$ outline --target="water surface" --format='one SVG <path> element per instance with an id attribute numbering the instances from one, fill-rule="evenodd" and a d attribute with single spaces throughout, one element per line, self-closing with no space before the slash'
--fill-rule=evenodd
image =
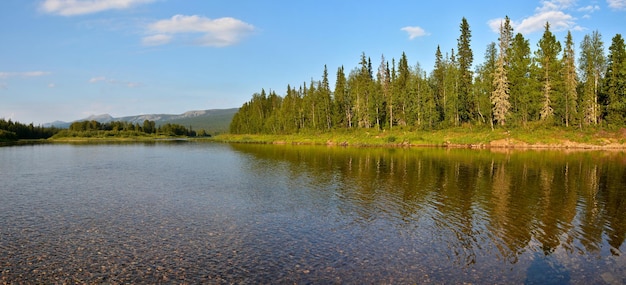
<path id="1" fill-rule="evenodd" d="M 0 281 L 11 283 L 317 283 L 427 283 L 626 284 L 626 245 L 626 154 L 619 152 L 567 152 L 548 151 L 498 152 L 467 150 L 427 149 L 361 149 L 357 148 L 179 143 L 78 145 L 49 144 L 0 148 Z"/>

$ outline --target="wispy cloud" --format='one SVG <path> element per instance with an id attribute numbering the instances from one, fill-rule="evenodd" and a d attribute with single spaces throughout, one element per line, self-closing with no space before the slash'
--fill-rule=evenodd
<path id="1" fill-rule="evenodd" d="M 117 85 L 122 85 L 130 88 L 134 88 L 142 86 L 142 84 L 138 82 L 124 81 L 115 79 L 111 79 L 107 78 L 104 76 L 100 76 L 96 77 L 93 77 L 87 81 L 92 84 L 93 84 L 101 82 Z"/>
<path id="2" fill-rule="evenodd" d="M 587 6 L 578 8 L 577 11 L 589 13 L 593 13 L 593 12 L 601 10 L 599 5 L 589 5 Z"/>
<path id="3" fill-rule="evenodd" d="M 127 9 L 140 4 L 154 2 L 154 0 L 46 0 L 39 5 L 41 10 L 47 13 L 65 16 L 73 16 L 96 13 L 108 10 L 118 10 Z"/>
<path id="4" fill-rule="evenodd" d="M 142 41 L 143 45 L 152 46 L 163 45 L 168 43 L 172 41 L 172 37 L 171 35 L 159 34 L 155 34 L 157 35 L 148 36 L 143 38 Z"/>
<path id="5" fill-rule="evenodd" d="M 574 7 L 576 0 L 551 0 L 549 1 L 541 1 L 541 6 L 537 7 L 534 14 L 528 17 L 518 21 L 511 21 L 511 24 L 516 31 L 524 34 L 528 34 L 544 30 L 546 22 L 550 22 L 550 26 L 553 31 L 574 30 L 584 30 L 584 28 L 576 24 L 576 18 L 565 11 Z M 504 20 L 501 18 L 489 20 L 488 24 L 493 31 L 497 33 L 499 32 L 500 23 Z M 590 8 L 584 7 L 586 9 L 595 9 L 595 5 Z"/>
<path id="6" fill-rule="evenodd" d="M 27 72 L 0 72 L 0 78 L 19 77 L 34 77 L 45 76 L 51 74 L 50 72 L 42 71 L 29 71 Z"/>
<path id="7" fill-rule="evenodd" d="M 216 19 L 212 19 L 196 15 L 187 16 L 185 15 L 175 15 L 169 19 L 159 20 L 147 26 L 147 33 L 152 34 L 143 38 L 142 41 L 144 45 L 160 45 L 169 43 L 173 40 L 175 35 L 192 35 L 193 39 L 193 44 L 204 46 L 223 47 L 233 45 L 238 43 L 244 38 L 254 32 L 257 29 L 252 25 L 231 17 L 227 17 Z"/>
<path id="8" fill-rule="evenodd" d="M 418 26 L 408 26 L 401 28 L 401 30 L 407 32 L 409 36 L 409 39 L 412 40 L 418 37 L 420 37 L 430 35 L 424 29 Z"/>
<path id="9" fill-rule="evenodd" d="M 610 8 L 617 10 L 626 10 L 626 0 L 607 0 L 607 2 Z"/>
<path id="10" fill-rule="evenodd" d="M 92 77 L 89 81 L 89 83 L 96 83 L 101 81 L 105 81 L 106 79 L 106 77 L 102 76 L 98 76 L 100 77 Z"/>

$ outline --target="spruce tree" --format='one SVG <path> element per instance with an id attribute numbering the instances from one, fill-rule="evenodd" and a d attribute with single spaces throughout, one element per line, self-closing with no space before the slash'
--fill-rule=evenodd
<path id="1" fill-rule="evenodd" d="M 536 57 L 540 65 L 543 86 L 542 89 L 542 99 L 540 111 L 540 120 L 549 120 L 553 119 L 554 112 L 552 104 L 552 95 L 557 74 L 558 61 L 557 57 L 561 50 L 560 42 L 558 42 L 550 30 L 550 24 L 546 21 L 544 33 L 538 44 L 539 49 L 536 52 Z"/>
<path id="2" fill-rule="evenodd" d="M 459 118 L 461 122 L 468 122 L 474 118 L 475 107 L 475 103 L 472 97 L 472 85 L 473 75 L 471 69 L 473 61 L 473 53 L 470 46 L 471 38 L 471 30 L 466 18 L 464 16 L 460 25 L 460 30 L 461 34 L 457 42 L 458 46 L 459 83 Z"/>
<path id="3" fill-rule="evenodd" d="M 599 31 L 594 31 L 592 35 L 586 34 L 581 43 L 581 50 L 580 54 L 579 67 L 582 72 L 581 78 L 583 87 L 582 96 L 581 109 L 583 117 L 583 123 L 586 125 L 595 125 L 599 123 L 600 115 L 598 95 L 599 97 L 599 85 L 605 69 L 606 60 L 604 54 L 603 43 Z"/>
<path id="4" fill-rule="evenodd" d="M 347 128 L 352 128 L 352 103 L 349 96 L 347 92 L 347 84 L 343 65 L 337 69 L 334 93 L 334 110 L 335 125 Z"/>
<path id="5" fill-rule="evenodd" d="M 509 58 L 510 64 L 508 68 L 511 109 L 512 115 L 515 117 L 517 122 L 524 124 L 530 120 L 531 109 L 533 95 L 533 91 L 531 85 L 531 78 L 528 76 L 531 69 L 531 54 L 529 41 L 520 33 L 517 33 L 513 39 L 511 47 L 509 51 Z"/>
<path id="6" fill-rule="evenodd" d="M 606 107 L 606 119 L 609 124 L 623 126 L 626 119 L 626 46 L 621 34 L 618 34 L 613 37 L 611 46 L 609 48 L 608 62 L 604 85 L 604 99 Z"/>
<path id="7" fill-rule="evenodd" d="M 380 88 L 379 93 L 380 91 L 382 97 L 382 101 L 377 111 L 378 115 L 377 117 L 380 121 L 376 123 L 382 126 L 387 123 L 386 116 L 387 111 L 387 107 L 389 104 L 391 92 L 391 76 L 389 68 L 389 64 L 385 59 L 384 55 L 381 55 L 381 62 L 378 68 L 377 77 L 377 84 Z"/>
<path id="8" fill-rule="evenodd" d="M 483 63 L 477 67 L 474 85 L 474 90 L 478 97 L 479 107 L 483 107 L 485 111 L 480 111 L 481 117 L 486 117 L 486 119 L 482 119 L 483 123 L 489 122 L 491 126 L 493 126 L 492 105 L 491 96 L 494 89 L 494 78 L 498 57 L 498 53 L 495 42 L 491 42 L 486 49 Z"/>
<path id="9" fill-rule="evenodd" d="M 443 121 L 445 120 L 446 92 L 445 86 L 446 66 L 439 46 L 437 46 L 435 57 L 435 62 L 433 70 L 431 74 L 431 84 L 435 98 L 436 108 L 438 115 L 436 119 L 437 122 Z"/>
<path id="10" fill-rule="evenodd" d="M 460 118 L 460 95 L 459 78 L 460 80 L 459 71 L 459 65 L 456 59 L 454 49 L 452 49 L 449 57 L 446 55 L 446 75 L 445 79 L 444 86 L 446 90 L 445 92 L 447 95 L 445 109 L 445 113 L 446 117 L 445 120 L 447 124 L 451 125 L 458 126 L 461 121 Z"/>
<path id="11" fill-rule="evenodd" d="M 493 117 L 494 121 L 503 126 L 506 122 L 506 118 L 510 109 L 509 94 L 510 94 L 508 77 L 507 72 L 507 68 L 508 57 L 507 55 L 511 40 L 511 30 L 507 28 L 501 23 L 500 30 L 499 53 L 493 79 L 493 86 L 494 88 L 491 97 Z"/>
<path id="12" fill-rule="evenodd" d="M 562 73 L 564 77 L 564 102 L 565 112 L 564 116 L 565 122 L 565 126 L 568 127 L 570 123 L 575 121 L 577 117 L 577 87 L 578 83 L 576 70 L 574 44 L 571 32 L 568 31 L 565 43 L 565 47 L 562 60 L 563 66 Z"/>
<path id="13" fill-rule="evenodd" d="M 410 79 L 411 77 L 407 58 L 405 53 L 403 53 L 398 64 L 398 76 L 396 80 L 396 84 L 394 100 L 394 112 L 398 125 L 405 126 L 407 125 L 407 113 L 406 115 L 407 102 L 409 97 Z"/>

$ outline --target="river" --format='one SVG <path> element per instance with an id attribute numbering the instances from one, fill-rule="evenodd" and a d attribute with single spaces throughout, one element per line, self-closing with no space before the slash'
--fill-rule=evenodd
<path id="1" fill-rule="evenodd" d="M 617 151 L 547 151 L 477 150 L 430 148 L 346 148 L 342 147 L 168 142 L 119 144 L 43 144 L 0 147 L 0 283 L 200 283 L 217 284 L 284 283 L 345 284 L 382 283 L 398 284 L 459 283 L 498 284 L 626 284 L 626 153 Z"/>

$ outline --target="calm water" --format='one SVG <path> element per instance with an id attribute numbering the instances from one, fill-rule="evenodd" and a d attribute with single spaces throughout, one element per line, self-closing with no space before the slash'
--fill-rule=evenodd
<path id="1" fill-rule="evenodd" d="M 0 148 L 0 283 L 316 283 L 404 283 L 626 284 L 626 154 L 621 152 L 574 152 L 529 151 L 501 153 L 486 151 L 431 149 L 371 149 L 195 143 L 160 143 L 152 144 L 70 145 L 51 144 Z"/>

